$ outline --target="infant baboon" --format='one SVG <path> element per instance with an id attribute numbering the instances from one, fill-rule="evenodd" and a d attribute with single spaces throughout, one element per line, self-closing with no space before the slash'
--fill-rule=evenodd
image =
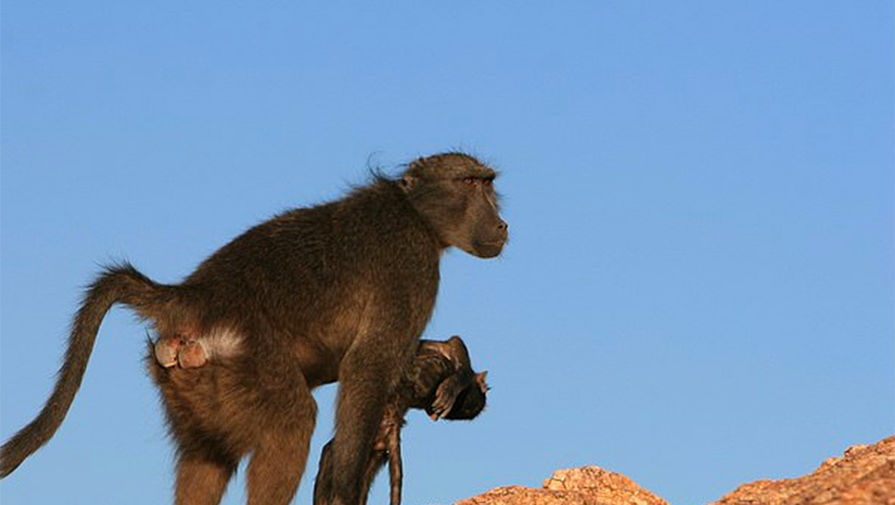
<path id="1" fill-rule="evenodd" d="M 363 476 L 389 399 L 393 396 L 433 310 L 439 282 L 439 262 L 445 248 L 456 247 L 483 259 L 499 256 L 508 238 L 508 226 L 500 217 L 492 182 L 497 173 L 473 157 L 462 153 L 447 153 L 414 160 L 398 180 L 381 176 L 339 200 L 317 206 L 287 211 L 246 231 L 213 254 L 180 284 L 158 284 L 127 264 L 106 268 L 89 288 L 72 325 L 67 351 L 52 394 L 36 418 L 0 447 L 0 478 L 8 475 L 52 437 L 64 419 L 79 388 L 103 317 L 114 304 L 126 304 L 162 336 L 179 339 L 171 349 L 150 350 L 150 373 L 161 392 L 171 434 L 177 446 L 176 504 L 217 505 L 241 458 L 251 454 L 247 472 L 248 502 L 253 505 L 287 505 L 292 499 L 303 474 L 317 409 L 310 390 L 322 384 L 339 381 L 335 434 L 331 449 L 331 505 L 359 505 Z M 194 343 L 210 340 L 230 350 L 220 361 L 198 352 Z M 171 363 L 173 353 L 182 366 L 163 368 L 155 362 Z"/>
<path id="2" fill-rule="evenodd" d="M 421 341 L 416 357 L 405 373 L 397 389 L 387 404 L 373 449 L 369 454 L 362 482 L 360 504 L 365 504 L 374 477 L 385 463 L 390 465 L 390 505 L 400 505 L 403 473 L 401 453 L 400 431 L 405 423 L 405 416 L 408 408 L 425 409 L 432 419 L 467 420 L 475 418 L 485 407 L 487 387 L 485 381 L 487 372 L 477 373 L 473 371 L 466 346 L 460 337 L 454 336 L 446 341 Z M 331 440 L 323 447 L 314 489 L 314 505 L 327 505 L 332 483 Z"/>

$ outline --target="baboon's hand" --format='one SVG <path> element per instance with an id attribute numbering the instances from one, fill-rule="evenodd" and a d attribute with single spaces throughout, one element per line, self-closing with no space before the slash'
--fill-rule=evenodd
<path id="1" fill-rule="evenodd" d="M 452 409 L 457 398 L 465 386 L 459 375 L 455 374 L 444 380 L 437 388 L 434 400 L 431 407 L 430 416 L 433 420 L 444 419 Z"/>

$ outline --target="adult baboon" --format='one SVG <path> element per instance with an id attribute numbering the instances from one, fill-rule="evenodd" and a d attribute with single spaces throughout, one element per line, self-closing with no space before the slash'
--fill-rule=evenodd
<path id="1" fill-rule="evenodd" d="M 74 320 L 66 355 L 52 394 L 37 417 L 0 448 L 0 476 L 6 476 L 53 435 L 64 418 L 80 384 L 101 322 L 113 303 L 126 304 L 154 326 L 159 335 L 177 335 L 186 340 L 213 339 L 233 349 L 232 358 L 192 370 L 152 367 L 154 380 L 160 387 L 170 429 L 178 448 L 176 495 L 177 504 L 217 504 L 240 459 L 251 452 L 247 475 L 249 505 L 287 504 L 293 497 L 304 469 L 317 409 L 310 390 L 323 383 L 340 381 L 332 457 L 333 505 L 357 505 L 364 465 L 375 439 L 386 402 L 394 390 L 432 312 L 439 279 L 439 260 L 443 249 L 453 246 L 485 259 L 499 255 L 507 239 L 507 225 L 500 217 L 492 183 L 496 172 L 469 155 L 448 152 L 412 161 L 398 181 L 379 176 L 371 183 L 329 204 L 289 211 L 252 228 L 213 254 L 179 285 L 156 284 L 128 264 L 108 267 L 90 287 Z"/>
<path id="2" fill-rule="evenodd" d="M 366 504 L 370 487 L 375 476 L 385 463 L 389 463 L 390 485 L 390 505 L 400 505 L 403 473 L 400 432 L 404 424 L 407 410 L 413 408 L 426 410 L 433 419 L 472 420 L 485 408 L 487 387 L 485 380 L 487 372 L 477 373 L 473 370 L 466 346 L 460 337 L 454 336 L 446 341 L 421 341 L 415 357 L 386 406 L 385 411 L 374 446 L 368 457 L 362 482 L 360 499 L 362 505 Z M 314 505 L 327 505 L 331 493 L 332 481 L 331 439 L 322 450 L 314 490 Z"/>

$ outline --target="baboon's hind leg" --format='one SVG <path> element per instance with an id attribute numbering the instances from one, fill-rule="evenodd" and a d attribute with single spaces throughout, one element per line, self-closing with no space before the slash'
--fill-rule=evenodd
<path id="1" fill-rule="evenodd" d="M 175 498 L 176 505 L 216 505 L 220 502 L 229 481 L 237 467 L 237 460 L 221 457 L 217 457 L 199 452 L 188 452 L 180 455 L 178 459 Z"/>
<path id="2" fill-rule="evenodd" d="M 332 439 L 322 449 L 319 461 L 318 472 L 315 481 L 313 493 L 313 505 L 328 505 L 332 494 L 332 464 L 331 455 Z"/>
<path id="3" fill-rule="evenodd" d="M 263 431 L 253 451 L 248 468 L 247 477 L 248 505 L 288 505 L 294 496 L 304 471 L 316 418 L 316 404 L 302 376 L 300 381 L 293 381 L 280 392 L 276 393 L 277 405 L 260 410 L 268 412 Z"/>

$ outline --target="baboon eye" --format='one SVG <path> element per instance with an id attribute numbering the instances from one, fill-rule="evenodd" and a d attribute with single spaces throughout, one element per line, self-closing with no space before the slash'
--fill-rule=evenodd
<path id="1" fill-rule="evenodd" d="M 487 179 L 487 178 L 482 180 L 483 185 L 487 187 L 491 185 L 492 183 L 492 179 Z"/>
<path id="2" fill-rule="evenodd" d="M 473 177 L 467 177 L 463 179 L 463 182 L 469 185 L 475 185 L 477 179 Z"/>

